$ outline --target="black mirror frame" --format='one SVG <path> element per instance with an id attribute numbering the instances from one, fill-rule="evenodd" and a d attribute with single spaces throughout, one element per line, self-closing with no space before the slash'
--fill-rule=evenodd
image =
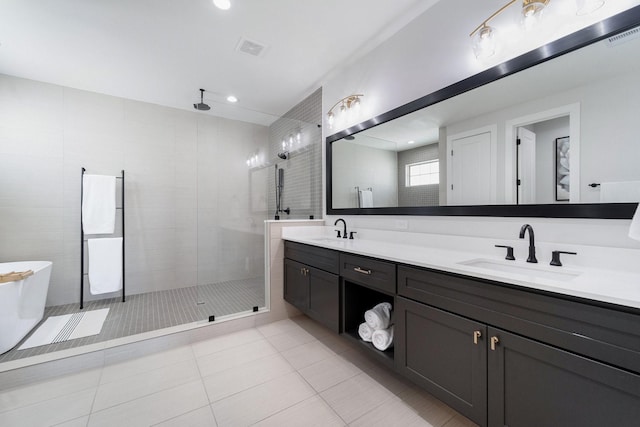
<path id="1" fill-rule="evenodd" d="M 408 103 L 385 113 L 327 137 L 326 142 L 326 207 L 328 215 L 405 215 L 428 216 L 476 216 L 521 217 L 578 218 L 631 219 L 639 203 L 609 203 L 514 205 L 439 206 L 417 207 L 346 208 L 338 209 L 332 207 L 332 157 L 331 144 L 335 141 L 453 97 L 591 44 L 640 25 L 640 5 L 630 9 L 527 53 Z"/>

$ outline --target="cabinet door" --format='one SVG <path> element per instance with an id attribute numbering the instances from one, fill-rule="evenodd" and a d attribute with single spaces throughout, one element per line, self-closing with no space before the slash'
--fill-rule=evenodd
<path id="1" fill-rule="evenodd" d="M 428 306 L 399 297 L 396 299 L 395 322 L 395 354 L 396 366 L 399 371 L 437 397 L 480 425 L 486 425 L 487 402 L 486 337 L 486 325 Z"/>
<path id="2" fill-rule="evenodd" d="M 640 375 L 623 370 L 494 328 L 489 328 L 489 343 L 493 337 L 499 339 L 494 351 L 490 346 L 488 353 L 489 390 L 489 425 L 499 427 L 581 426 L 637 426 L 640 421 Z"/>
<path id="3" fill-rule="evenodd" d="M 312 267 L 307 267 L 309 284 L 308 291 L 308 315 L 314 319 L 328 327 L 335 332 L 339 333 L 339 276 L 316 269 Z"/>
<path id="4" fill-rule="evenodd" d="M 305 265 L 285 258 L 284 263 L 284 299 L 301 310 L 306 312 L 308 308 L 309 294 L 308 275 L 306 274 L 307 268 Z"/>

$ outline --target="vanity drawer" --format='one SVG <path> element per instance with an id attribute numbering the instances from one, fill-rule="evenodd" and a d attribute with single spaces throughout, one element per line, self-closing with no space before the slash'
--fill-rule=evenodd
<path id="1" fill-rule="evenodd" d="M 393 294 L 396 292 L 396 265 L 393 263 L 369 258 L 360 256 L 340 253 L 340 275 L 345 279 L 351 282 L 361 284 L 370 288 Z"/>
<path id="2" fill-rule="evenodd" d="M 285 241 L 285 251 L 284 256 L 289 259 L 332 273 L 338 274 L 339 268 L 339 253 L 335 251 L 310 245 L 302 244 L 294 242 Z"/>

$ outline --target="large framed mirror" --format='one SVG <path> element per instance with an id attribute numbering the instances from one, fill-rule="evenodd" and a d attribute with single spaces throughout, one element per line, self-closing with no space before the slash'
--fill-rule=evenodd
<path id="1" fill-rule="evenodd" d="M 374 118 L 328 137 L 326 147 L 327 213 L 331 215 L 441 215 L 605 218 L 624 219 L 631 218 L 640 198 L 640 138 L 633 127 L 640 111 L 640 40 L 633 37 L 640 25 L 640 10 L 638 6 L 528 53 Z"/>

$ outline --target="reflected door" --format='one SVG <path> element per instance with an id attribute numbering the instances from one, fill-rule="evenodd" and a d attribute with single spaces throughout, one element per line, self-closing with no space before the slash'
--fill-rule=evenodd
<path id="1" fill-rule="evenodd" d="M 516 151 L 517 153 L 517 183 L 518 194 L 517 204 L 536 204 L 536 134 L 533 132 L 523 127 L 519 127 L 517 131 Z"/>
<path id="2" fill-rule="evenodd" d="M 454 136 L 449 144 L 451 148 L 449 152 L 451 176 L 448 192 L 448 200 L 450 205 L 480 205 L 492 203 L 492 196 L 495 192 L 494 181 L 492 177 L 492 148 L 490 131 L 458 138 Z"/>

